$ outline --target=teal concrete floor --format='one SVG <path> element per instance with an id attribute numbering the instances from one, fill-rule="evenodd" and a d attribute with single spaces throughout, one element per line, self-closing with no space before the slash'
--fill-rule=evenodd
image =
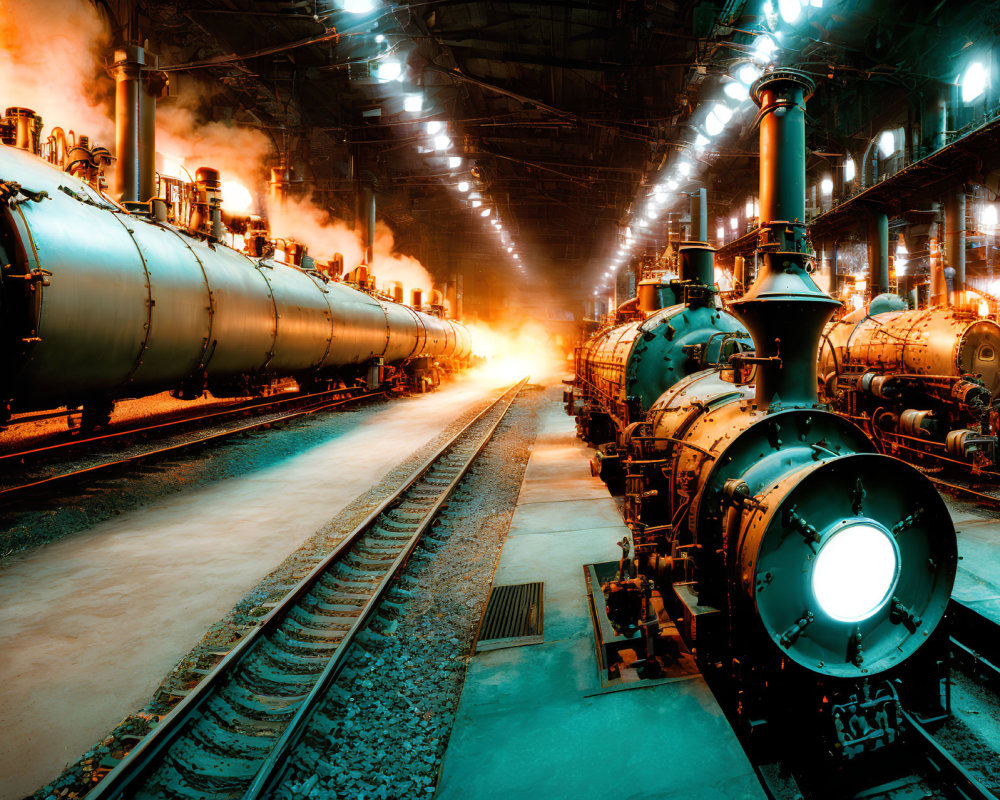
<path id="1" fill-rule="evenodd" d="M 945 495 L 958 535 L 959 562 L 953 596 L 990 619 L 1000 622 L 1000 548 L 1000 520 L 964 510 L 967 506 L 960 509 Z"/>
<path id="2" fill-rule="evenodd" d="M 560 405 L 561 387 L 551 387 L 506 543 L 494 577 L 494 585 L 544 581 L 544 644 L 488 651 L 472 658 L 435 798 L 439 800 L 468 800 L 472 798 L 697 798 L 761 798 L 765 796 L 746 757 L 707 685 L 700 676 L 613 692 L 602 691 L 582 565 L 620 558 L 616 542 L 629 533 L 603 483 L 589 474 L 591 451 L 575 438 L 574 423 Z"/>

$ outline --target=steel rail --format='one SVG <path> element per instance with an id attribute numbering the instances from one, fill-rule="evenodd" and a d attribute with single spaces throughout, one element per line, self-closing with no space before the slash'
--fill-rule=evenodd
<path id="1" fill-rule="evenodd" d="M 340 400 L 312 405 L 275 417 L 255 420 L 247 424 L 180 442 L 147 450 L 118 459 L 103 462 L 79 469 L 62 472 L 28 482 L 0 488 L 0 503 L 8 502 L 25 493 L 78 479 L 83 476 L 95 474 L 139 462 L 152 457 L 161 456 L 208 443 L 213 441 L 260 428 L 314 414 L 356 401 L 384 394 L 384 392 L 375 392 L 370 394 L 358 395 Z"/>
<path id="2" fill-rule="evenodd" d="M 383 579 L 356 622 L 337 650 L 306 702 L 302 704 L 261 767 L 241 800 L 257 800 L 279 780 L 281 774 L 297 744 L 306 730 L 311 715 L 342 669 L 357 634 L 364 630 L 390 585 L 399 572 L 426 529 L 437 516 L 439 509 L 459 485 L 472 465 L 489 442 L 518 394 L 527 381 L 527 377 L 516 385 L 502 411 L 482 437 L 478 445 L 448 486 L 441 494 L 424 524 L 413 537 Z M 481 419 L 492 407 L 471 423 Z"/>
<path id="3" fill-rule="evenodd" d="M 189 425 L 208 422 L 228 416 L 236 416 L 250 412 L 261 412 L 267 409 L 295 402 L 309 403 L 325 396 L 335 395 L 342 396 L 346 392 L 343 388 L 310 394 L 291 394 L 285 397 L 256 398 L 242 403 L 231 404 L 204 414 L 197 413 L 168 419 L 148 425 L 139 426 L 88 437 L 59 442 L 29 449 L 0 453 L 0 467 L 31 457 L 44 457 L 71 450 L 80 449 L 93 444 L 106 444 L 115 440 L 138 436 L 171 428 L 179 428 Z M 16 463 L 15 467 L 20 468 L 24 463 Z"/>
<path id="4" fill-rule="evenodd" d="M 965 800 L 996 800 L 996 796 L 967 770 L 947 751 L 931 735 L 911 714 L 900 708 L 901 715 L 915 735 L 910 742 L 920 749 L 941 782 L 950 789 L 956 792 Z"/>
<path id="5" fill-rule="evenodd" d="M 950 641 L 953 660 L 958 662 L 977 676 L 995 691 L 1000 690 L 1000 624 L 952 597 L 948 605 L 947 616 L 950 628 Z"/>
<path id="6" fill-rule="evenodd" d="M 312 706 L 316 704 L 342 669 L 345 657 L 359 632 L 363 629 L 422 536 L 490 439 L 526 382 L 526 378 L 509 388 L 452 436 L 407 476 L 396 491 L 377 505 L 370 514 L 303 578 L 197 685 L 142 741 L 86 796 L 87 800 L 104 800 L 131 796 L 158 766 L 163 765 L 174 746 L 183 747 L 188 722 L 194 724 L 213 698 L 222 700 L 222 692 L 233 684 L 258 645 L 263 649 L 281 632 L 280 625 L 290 619 L 310 635 L 304 625 L 290 616 L 322 583 L 323 579 L 341 580 L 331 576 L 333 569 L 347 561 L 367 534 L 379 529 L 376 525 L 386 514 L 405 501 L 407 493 L 444 462 L 447 456 L 476 425 L 502 404 L 501 411 L 449 483 L 438 492 L 432 504 L 423 514 L 415 531 L 409 534 L 387 570 L 383 572 L 349 628 L 338 642 L 307 693 L 293 698 L 289 705 L 298 704 L 264 754 L 258 753 L 256 768 L 252 776 L 245 775 L 247 788 L 258 794 L 281 757 L 297 739 Z M 237 796 L 234 791 L 228 791 L 225 796 Z M 332 638 L 341 634 L 327 633 Z"/>
<path id="7" fill-rule="evenodd" d="M 980 502 L 995 506 L 1000 505 L 1000 496 L 985 493 L 959 483 L 955 483 L 935 477 L 924 472 L 923 474 L 934 484 L 946 490 L 970 497 Z"/>

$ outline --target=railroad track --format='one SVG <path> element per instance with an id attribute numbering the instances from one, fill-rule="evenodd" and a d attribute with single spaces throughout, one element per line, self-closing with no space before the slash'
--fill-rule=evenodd
<path id="1" fill-rule="evenodd" d="M 81 439 L 76 439 L 22 451 L 0 454 L 0 504 L 20 499 L 25 494 L 138 463 L 144 460 L 199 446 L 241 433 L 329 410 L 386 393 L 378 392 L 345 396 L 343 389 L 307 395 L 298 395 L 185 417 Z M 256 419 L 219 430 L 204 431 L 249 414 L 256 414 Z M 135 441 L 151 437 L 158 441 L 150 441 L 146 447 L 137 447 Z M 194 427 L 192 435 L 183 436 Z"/>
<path id="2" fill-rule="evenodd" d="M 335 683 L 361 633 L 376 620 L 375 614 L 415 547 L 495 431 L 526 382 L 527 377 L 502 394 L 410 474 L 397 492 L 385 500 L 289 593 L 88 795 L 88 800 L 119 798 L 234 798 L 258 796 L 292 751 L 313 711 Z"/>
<path id="3" fill-rule="evenodd" d="M 980 504 L 990 506 L 994 508 L 1000 507 L 1000 492 L 993 488 L 982 491 L 973 484 L 964 481 L 960 479 L 955 479 L 947 481 L 925 473 L 926 477 L 940 489 L 958 497 L 974 500 Z"/>

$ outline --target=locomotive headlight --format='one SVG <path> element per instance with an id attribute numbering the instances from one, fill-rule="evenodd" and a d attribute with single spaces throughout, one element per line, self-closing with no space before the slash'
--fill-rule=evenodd
<path id="1" fill-rule="evenodd" d="M 896 544 L 885 530 L 872 524 L 858 523 L 845 526 L 831 535 L 822 545 L 816 557 L 812 573 L 812 587 L 817 601 L 823 611 L 835 620 L 846 622 L 858 622 L 869 618 L 885 605 L 896 584 L 899 573 L 900 561 Z"/>

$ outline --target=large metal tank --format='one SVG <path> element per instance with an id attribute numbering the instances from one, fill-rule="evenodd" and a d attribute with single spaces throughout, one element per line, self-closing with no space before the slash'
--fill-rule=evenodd
<path id="1" fill-rule="evenodd" d="M 873 370 L 886 375 L 931 376 L 958 378 L 964 375 L 978 375 L 994 399 L 1000 392 L 1000 325 L 990 320 L 981 319 L 972 314 L 945 307 L 921 310 L 885 312 L 857 319 L 846 318 L 828 325 L 826 338 L 820 348 L 820 374 L 826 378 L 847 368 Z"/>
<path id="2" fill-rule="evenodd" d="M 0 175 L 11 189 L 10 202 L 0 206 L 0 260 L 8 265 L 0 279 L 4 343 L 2 400 L 13 401 L 19 409 L 43 408 L 145 394 L 186 385 L 252 383 L 282 376 L 300 376 L 383 358 L 388 364 L 423 355 L 439 358 L 468 358 L 471 348 L 467 331 L 459 325 L 370 295 L 273 259 L 258 261 L 228 247 L 194 237 L 171 226 L 128 214 L 83 182 L 22 150 L 0 145 Z"/>

